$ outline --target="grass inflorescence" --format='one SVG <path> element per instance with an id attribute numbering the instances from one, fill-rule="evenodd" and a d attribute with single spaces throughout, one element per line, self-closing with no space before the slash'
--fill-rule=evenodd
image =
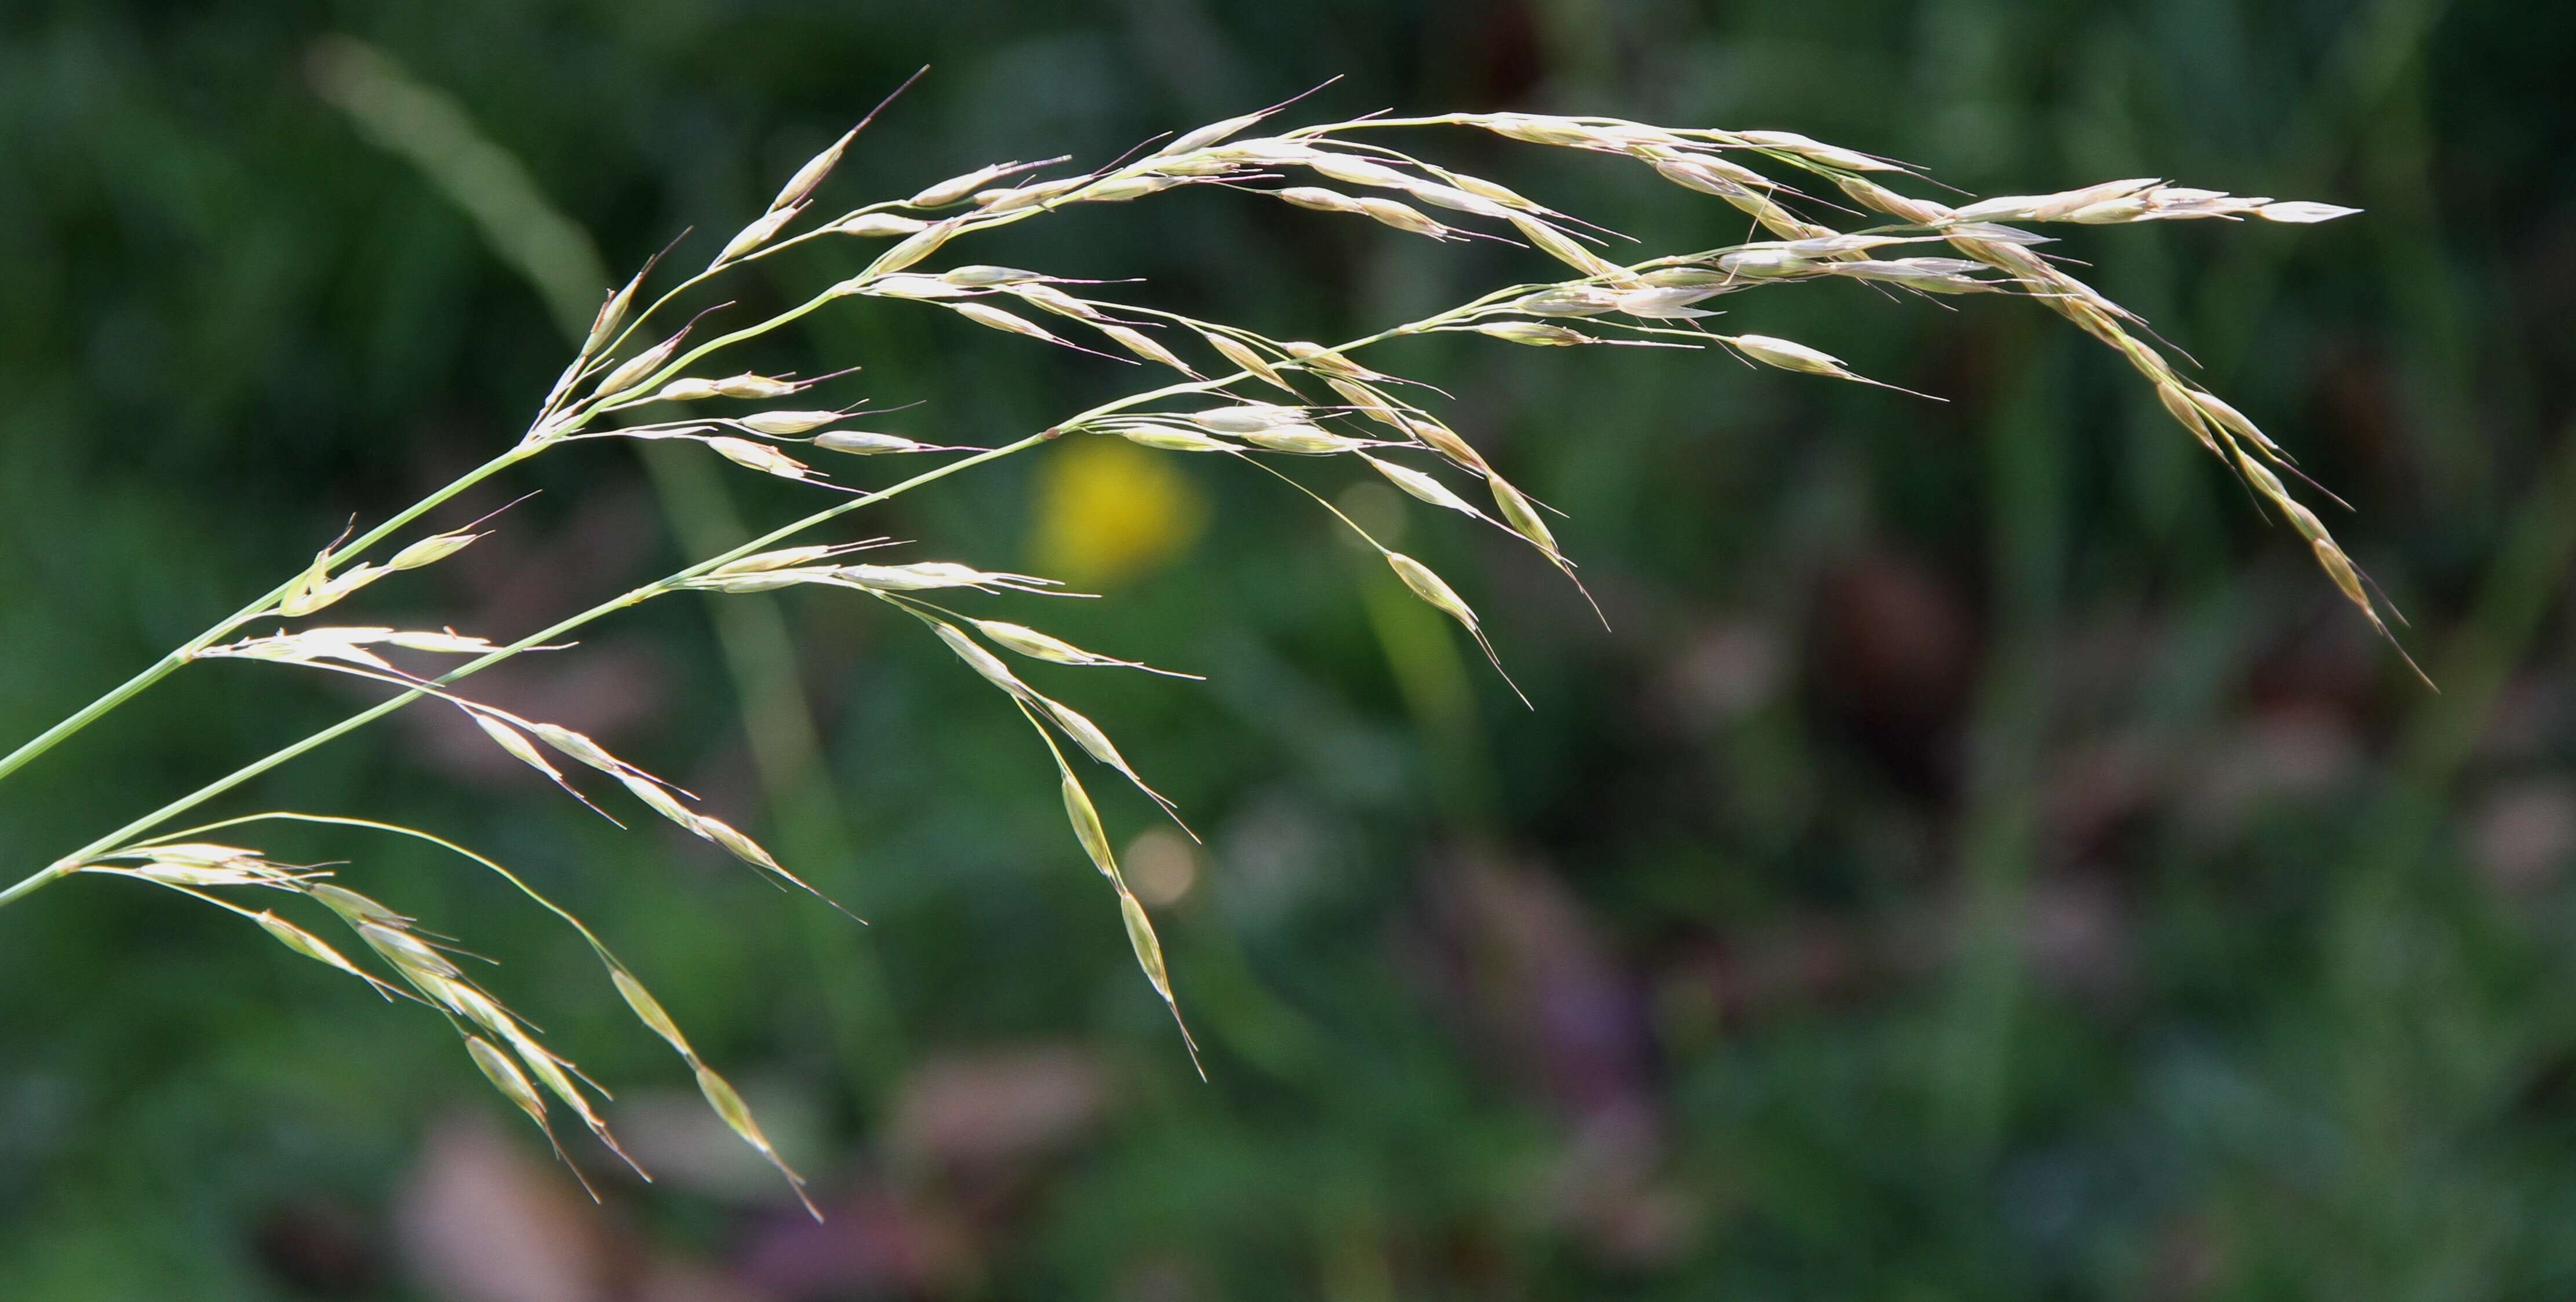
<path id="1" fill-rule="evenodd" d="M 492 871 L 578 932 L 637 1019 L 678 1053 L 719 1118 L 804 1192 L 736 1090 L 701 1057 L 646 984 L 598 935 L 507 867 L 432 833 L 368 819 L 277 811 L 164 830 L 244 782 L 392 712 L 428 700 L 462 712 L 502 751 L 612 822 L 641 810 L 724 849 L 776 884 L 822 897 L 750 834 L 702 808 L 697 797 L 568 728 L 474 700 L 462 680 L 648 600 L 814 588 L 879 602 L 941 642 L 1027 721 L 1055 764 L 1072 839 L 1108 884 L 1139 967 L 1197 1058 L 1152 919 L 1128 885 L 1083 777 L 1097 766 L 1181 819 L 1096 722 L 1022 678 L 1013 663 L 1171 672 L 957 607 L 971 597 L 1060 595 L 1055 579 L 890 553 L 885 539 L 797 542 L 847 515 L 983 465 L 1073 439 L 1116 439 L 1158 452 L 1250 462 L 1340 518 L 1416 597 L 1457 623 L 1501 673 L 1505 662 L 1470 603 L 1420 559 L 1387 548 L 1283 465 L 1333 465 L 1512 536 L 1572 581 L 1577 570 L 1536 501 L 1436 412 L 1440 391 L 1362 359 L 1390 339 L 1464 333 L 1522 348 L 1621 346 L 1722 351 L 1750 365 L 1893 389 L 1807 342 L 1712 327 L 1725 295 L 1852 279 L 1898 295 L 2018 295 L 2066 319 L 2128 360 L 2183 429 L 2298 533 L 2337 588 L 2383 636 L 2390 616 L 2317 515 L 2283 482 L 2292 458 L 2242 412 L 2192 381 L 2137 317 L 2066 270 L 2034 227 L 2205 219 L 2317 223 L 2352 210 L 2128 179 L 2047 194 L 1941 202 L 1906 194 L 1928 180 L 1914 168 L 1790 132 L 1666 128 L 1611 118 L 1502 113 L 1357 118 L 1282 129 L 1279 105 L 1150 143 L 1099 169 L 1017 161 L 976 168 L 899 197 L 834 211 L 818 198 L 865 119 L 796 171 L 757 217 L 723 239 L 704 269 L 659 283 L 660 257 L 606 294 L 577 349 L 519 437 L 485 463 L 368 530 L 325 546 L 279 585 L 1 760 L 0 779 L 182 667 L 206 658 L 255 660 L 361 679 L 385 690 L 384 700 L 147 813 L 0 891 L 2 905 L 71 875 L 125 878 L 181 893 L 254 924 L 293 952 L 444 1017 L 483 1077 L 552 1138 L 559 1108 L 625 1159 L 599 1108 L 605 1094 L 465 972 L 453 943 L 320 867 L 282 862 L 233 840 L 258 823 L 319 823 L 428 841 Z M 466 490 L 562 446 L 605 438 L 692 444 L 731 467 L 835 494 L 813 512 L 509 643 L 455 631 L 324 624 L 327 611 L 363 588 L 442 562 L 485 536 L 484 522 L 413 535 L 412 527 Z M 1526 246 L 1535 275 L 1430 315 L 1328 346 L 1174 312 L 1085 280 L 955 258 L 972 237 L 1079 205 L 1129 203 L 1196 186 L 1378 224 L 1435 242 L 1482 238 Z M 996 445 L 888 432 L 858 403 L 830 404 L 848 371 L 802 379 L 738 369 L 727 353 L 817 311 L 866 303 L 891 312 L 941 312 L 1029 342 L 1147 368 L 1159 381 Z M 1739 213 L 1749 238 L 1725 247 L 1629 258 L 1626 239 L 1497 183 L 1382 144 L 1390 131 L 1444 128 L 1623 159 Z M 792 247 L 821 240 L 875 250 L 864 268 L 776 314 L 726 330 L 675 312 L 700 287 Z M 850 482 L 880 463 L 924 467 L 877 488 Z M 290 903 L 329 923 L 318 932 L 277 912 Z"/>

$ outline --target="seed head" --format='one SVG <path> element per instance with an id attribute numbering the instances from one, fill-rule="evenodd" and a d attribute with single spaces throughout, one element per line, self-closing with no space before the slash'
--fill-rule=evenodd
<path id="1" fill-rule="evenodd" d="M 1387 561 L 1404 584 L 1426 602 L 1456 620 L 1471 631 L 1480 630 L 1480 625 L 1473 611 L 1440 576 L 1414 559 L 1401 553 L 1388 552 Z"/>
<path id="2" fill-rule="evenodd" d="M 767 551 L 746 556 L 721 566 L 710 572 L 714 576 L 740 575 L 780 570 L 829 558 L 843 549 L 836 546 L 825 544 Z"/>
<path id="3" fill-rule="evenodd" d="M 989 165 L 922 190 L 906 202 L 908 207 L 931 209 L 950 206 L 962 201 L 994 179 L 1024 169 L 1020 163 Z"/>
<path id="4" fill-rule="evenodd" d="M 420 568 L 437 562 L 451 556 L 479 539 L 483 534 L 458 532 L 438 535 L 416 541 L 399 550 L 388 563 L 388 570 L 402 571 Z"/>
<path id="5" fill-rule="evenodd" d="M 1438 239 L 1446 238 L 1452 233 L 1449 228 L 1407 205 L 1397 201 L 1379 198 L 1358 199 L 1359 210 L 1380 223 L 1406 232 Z"/>
<path id="6" fill-rule="evenodd" d="M 2360 209 L 2310 201 L 2283 201 L 2264 204 L 2254 210 L 2255 215 L 2271 222 L 2294 224 L 2309 224 L 2327 221 L 2358 213 Z"/>
<path id="7" fill-rule="evenodd" d="M 1197 372 L 1165 347 L 1137 330 L 1114 324 L 1101 324 L 1097 328 L 1105 335 L 1139 356 L 1170 367 L 1184 374 L 1196 376 Z"/>
<path id="8" fill-rule="evenodd" d="M 1051 285 L 1041 284 L 1025 284 L 1011 287 L 1011 292 L 1032 305 L 1061 316 L 1088 321 L 1103 320 L 1103 313 L 1087 303 Z"/>
<path id="9" fill-rule="evenodd" d="M 469 715 L 486 735 L 510 755 L 542 773 L 551 780 L 561 783 L 565 781 L 561 771 L 543 756 L 526 737 L 515 728 L 499 719 L 484 713 L 469 711 Z"/>
<path id="10" fill-rule="evenodd" d="M 587 358 L 594 356 L 614 337 L 628 314 L 634 298 L 653 266 L 649 262 L 623 286 L 606 297 L 583 344 L 580 356 Z"/>
<path id="11" fill-rule="evenodd" d="M 673 1046 L 684 1058 L 694 1060 L 694 1051 L 674 1021 L 660 1003 L 640 981 L 623 967 L 613 967 L 610 974 L 615 987 L 643 1023 Z"/>
<path id="12" fill-rule="evenodd" d="M 931 225 L 923 220 L 881 213 L 853 213 L 833 223 L 826 228 L 829 232 L 867 238 L 887 238 L 917 234 Z"/>
<path id="13" fill-rule="evenodd" d="M 1086 791 L 1069 769 L 1060 769 L 1061 779 L 1060 788 L 1069 821 L 1081 846 L 1100 872 L 1114 882 L 1118 880 L 1118 869 L 1105 832 L 1096 810 Z"/>
<path id="14" fill-rule="evenodd" d="M 1283 188 L 1272 192 L 1279 198 L 1293 205 L 1317 211 L 1344 213 L 1355 213 L 1362 210 L 1359 200 L 1329 189 L 1302 186 Z"/>
<path id="15" fill-rule="evenodd" d="M 712 839 L 702 825 L 699 816 L 686 808 L 664 787 L 632 772 L 622 772 L 617 775 L 622 785 L 637 799 L 668 820 L 695 835 Z"/>
<path id="16" fill-rule="evenodd" d="M 1294 408 L 1265 403 L 1245 403 L 1189 413 L 1187 419 L 1203 428 L 1214 432 L 1240 435 L 1284 425 L 1302 423 L 1305 415 L 1303 408 Z"/>
<path id="17" fill-rule="evenodd" d="M 1416 179 L 1386 166 L 1352 156 L 1318 152 L 1305 160 L 1306 165 L 1320 175 L 1347 184 L 1384 188 L 1408 188 L 1417 183 Z"/>
<path id="18" fill-rule="evenodd" d="M 525 1075 L 511 1058 L 479 1036 L 467 1035 L 465 1041 L 471 1058 L 498 1091 L 542 1127 L 546 1125 L 547 1107 Z"/>
<path id="19" fill-rule="evenodd" d="M 687 333 L 685 329 L 614 367 L 594 390 L 594 396 L 602 399 L 622 396 L 656 371 L 671 357 Z"/>
<path id="20" fill-rule="evenodd" d="M 1953 211 L 1943 205 L 1906 196 L 1859 176 L 1836 176 L 1836 182 L 1846 195 L 1866 208 L 1918 225 L 1934 225 L 1950 220 Z"/>
<path id="21" fill-rule="evenodd" d="M 1225 139 L 1260 122 L 1267 113 L 1250 113 L 1229 118 L 1197 128 L 1183 134 L 1158 151 L 1163 154 L 1177 154 L 1191 152 Z"/>
<path id="22" fill-rule="evenodd" d="M 327 882 L 314 882 L 304 885 L 305 892 L 352 926 L 369 922 L 390 927 L 406 926 L 411 920 L 370 897 Z"/>
<path id="23" fill-rule="evenodd" d="M 1047 342 L 1062 344 L 1064 340 L 1047 330 L 1027 320 L 1009 312 L 982 304 L 969 302 L 950 305 L 952 310 L 972 321 L 991 328 Z"/>
<path id="24" fill-rule="evenodd" d="M 1239 339 L 1221 332 L 1205 331 L 1201 335 L 1212 348 L 1241 370 L 1292 394 L 1298 392 L 1261 354 Z"/>
<path id="25" fill-rule="evenodd" d="M 461 976 L 459 969 L 444 955 L 397 924 L 367 919 L 353 925 L 365 944 L 383 959 L 408 975 L 423 974 L 453 980 Z"/>
<path id="26" fill-rule="evenodd" d="M 723 247 L 713 265 L 718 266 L 728 263 L 767 244 L 773 237 L 798 215 L 799 208 L 787 207 L 771 211 L 744 227 Z"/>
<path id="27" fill-rule="evenodd" d="M 1167 969 L 1158 938 L 1143 907 L 1132 893 L 1122 890 L 1119 896 L 1123 921 L 1139 964 L 1158 993 L 1167 1000 L 1173 998 Z"/>
<path id="28" fill-rule="evenodd" d="M 1512 219 L 1513 225 L 1533 246 L 1590 277 L 1615 277 L 1622 274 L 1623 269 L 1595 255 L 1552 226 L 1535 217 L 1515 213 Z"/>
<path id="29" fill-rule="evenodd" d="M 929 450 L 930 446 L 901 436 L 867 431 L 835 431 L 816 436 L 813 445 L 824 450 L 861 455 L 912 452 Z"/>
<path id="30" fill-rule="evenodd" d="M 1561 557 L 1559 546 L 1541 516 L 1524 495 L 1499 475 L 1488 474 L 1488 483 L 1495 501 L 1504 519 L 1513 529 L 1552 557 Z"/>
<path id="31" fill-rule="evenodd" d="M 613 775 L 623 776 L 632 768 L 607 752 L 584 734 L 552 724 L 539 722 L 530 725 L 530 731 L 552 748 L 583 764 Z"/>
<path id="32" fill-rule="evenodd" d="M 1337 351 L 1309 341 L 1286 341 L 1281 346 L 1286 352 L 1310 369 L 1321 374 L 1359 380 L 1384 380 L 1388 378 L 1361 365 Z"/>
<path id="33" fill-rule="evenodd" d="M 1395 463 L 1361 453 L 1362 458 L 1399 489 L 1422 501 L 1475 517 L 1482 517 L 1480 511 L 1429 474 Z"/>
<path id="34" fill-rule="evenodd" d="M 951 219 L 930 225 L 906 238 L 883 254 L 870 265 L 867 274 L 882 275 L 903 270 L 923 260 L 954 236 L 958 228 L 959 219 Z"/>
<path id="35" fill-rule="evenodd" d="M 995 643 L 1025 656 L 1065 665 L 1092 666 L 1124 663 L 1085 651 L 1051 635 L 1018 624 L 999 621 L 976 620 L 976 628 Z"/>
<path id="36" fill-rule="evenodd" d="M 810 467 L 766 444 L 728 436 L 716 436 L 705 439 L 707 446 L 727 459 L 745 467 L 789 479 L 804 479 L 810 472 Z"/>
<path id="37" fill-rule="evenodd" d="M 1752 360 L 1776 367 L 1806 373 L 1845 378 L 1849 374 L 1840 359 L 1798 342 L 1762 335 L 1719 336 Z"/>
<path id="38" fill-rule="evenodd" d="M 804 1179 L 785 1163 L 760 1128 L 747 1105 L 729 1083 L 703 1063 L 693 1063 L 696 1079 L 706 1100 L 722 1121 L 784 1176 L 809 1213 L 819 1222 L 822 1216 L 805 1192 Z"/>
<path id="39" fill-rule="evenodd" d="M 837 139 L 833 144 L 800 167 L 773 200 L 769 210 L 773 213 L 799 207 L 832 171 L 857 133 L 858 128 L 854 127 Z"/>
<path id="40" fill-rule="evenodd" d="M 1533 322 L 1504 321 L 1485 323 L 1474 327 L 1476 332 L 1494 338 L 1528 346 L 1544 347 L 1577 345 L 1592 342 L 1590 337 L 1568 328 Z"/>
<path id="41" fill-rule="evenodd" d="M 1480 474 L 1487 473 L 1488 467 L 1483 457 L 1461 437 L 1442 423 L 1427 416 L 1414 416 L 1407 419 L 1405 425 L 1406 431 L 1425 445 L 1443 454 L 1455 462 Z"/>
<path id="42" fill-rule="evenodd" d="M 1101 181 L 1084 190 L 1081 197 L 1085 202 L 1127 202 L 1166 190 L 1184 183 L 1182 175 L 1134 175 Z"/>
<path id="43" fill-rule="evenodd" d="M 364 979 L 372 980 L 331 946 L 305 930 L 266 911 L 254 915 L 254 920 L 270 935 L 294 952 Z"/>
<path id="44" fill-rule="evenodd" d="M 1326 455 L 1354 451 L 1368 445 L 1365 441 L 1333 433 L 1312 425 L 1299 424 L 1252 431 L 1241 436 L 1246 442 L 1269 451 L 1306 455 Z"/>
<path id="45" fill-rule="evenodd" d="M 1236 450 L 1232 445 L 1202 433 L 1162 426 L 1137 426 L 1117 430 L 1119 434 L 1132 443 L 1157 450 L 1180 452 L 1224 452 Z"/>
<path id="46" fill-rule="evenodd" d="M 1615 291 L 1592 285 L 1560 285 L 1524 296 L 1513 305 L 1517 311 L 1536 316 L 1582 317 L 1598 315 L 1617 309 L 1619 296 Z"/>
<path id="47" fill-rule="evenodd" d="M 994 685 L 1015 697 L 1025 698 L 1034 695 L 1004 663 L 954 625 L 941 621 L 931 621 L 934 632 L 961 660 Z"/>
<path id="48" fill-rule="evenodd" d="M 1850 171 L 1899 171 L 1903 169 L 1868 155 L 1815 140 L 1795 132 L 1757 130 L 1737 133 L 1738 138 L 1754 146 L 1788 152 L 1825 165 Z"/>

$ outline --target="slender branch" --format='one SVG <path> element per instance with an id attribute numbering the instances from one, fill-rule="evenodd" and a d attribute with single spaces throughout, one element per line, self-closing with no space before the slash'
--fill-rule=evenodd
<path id="1" fill-rule="evenodd" d="M 123 683 L 25 743 L 0 760 L 0 780 L 152 686 L 241 625 L 264 613 L 283 597 L 294 580 L 289 580 L 206 630 Z M 407 508 L 361 536 L 326 553 L 324 565 L 335 564 L 364 552 L 416 519 L 497 472 L 533 454 L 538 448 L 524 445 L 510 449 Z M 15 894 L 0 892 L 0 905 L 5 905 Z"/>

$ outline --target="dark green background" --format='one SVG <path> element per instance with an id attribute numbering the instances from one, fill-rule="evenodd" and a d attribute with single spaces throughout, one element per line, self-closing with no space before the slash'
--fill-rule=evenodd
<path id="1" fill-rule="evenodd" d="M 1418 514 L 1407 540 L 1478 604 L 1536 712 L 1275 482 L 1191 464 L 1212 519 L 1195 547 L 1088 604 L 980 606 L 1214 681 L 1054 674 L 1208 835 L 1198 885 L 1161 917 L 1214 1082 L 1196 1082 L 1061 821 L 1048 765 L 1010 711 L 917 632 L 845 601 L 784 604 L 856 853 L 796 864 L 872 919 L 862 931 L 651 827 L 621 835 L 422 718 L 397 718 L 228 801 L 415 821 L 515 862 L 621 945 L 707 1052 L 750 1090 L 834 1217 L 817 1231 L 721 1147 L 646 1190 L 578 1147 L 609 1201 L 594 1213 L 425 1012 L 387 1007 L 206 908 L 80 879 L 0 913 L 0 1298 L 602 1298 L 2559 1298 L 2576 1291 L 2576 688 L 2562 603 L 2576 549 L 2572 10 L 2528 0 L 2160 0 L 2154 3 L 1585 0 L 838 4 L 17 4 L 0 21 L 0 725 L 13 744 L 289 572 L 352 516 L 375 520 L 513 438 L 563 356 L 543 306 L 447 200 L 314 95 L 303 61 L 323 33 L 363 36 L 454 96 L 624 268 L 686 226 L 730 231 L 805 157 L 920 63 L 935 71 L 860 142 L 826 202 L 900 193 L 980 162 L 1068 152 L 1087 160 L 1344 75 L 1317 114 L 1517 107 L 1810 132 L 1997 194 L 2141 175 L 2369 209 L 2322 228 L 2208 224 L 2075 230 L 2064 245 L 2358 510 L 2335 526 L 2417 624 L 2404 636 L 2445 690 L 2429 695 L 2113 358 L 2028 303 L 1923 304 L 1825 284 L 1729 299 L 1730 325 L 1799 337 L 1948 405 L 1665 352 L 1408 345 L 1390 360 L 1458 394 L 1453 421 L 1542 498 L 1619 627 L 1609 636 L 1528 553 Z M 1032 222 L 960 256 L 1151 282 L 1120 290 L 1291 337 L 1338 338 L 1538 269 L 1512 250 L 1449 248 L 1210 192 Z M 351 710 L 360 695 L 260 665 L 197 667 L 0 787 L 0 856 L 11 879 L 171 795 Z M 454 863 L 357 836 L 277 829 L 256 843 L 317 861 L 506 963 L 490 980 L 624 1100 L 611 1119 L 682 1154 L 707 1138 L 683 1076 L 548 919 Z M 633 455 L 591 444 L 512 478 L 544 493 L 471 553 L 353 601 L 351 613 L 514 637 L 681 559 Z M 597 630 L 577 653 L 489 678 L 495 697 L 593 732 L 795 852 L 752 774 L 740 702 L 700 603 L 673 601 Z M 1015 438 L 1138 376 L 886 304 L 838 313 L 765 355 L 776 366 L 866 365 L 843 396 L 928 402 L 906 428 L 965 443 Z M 1456 135 L 1426 149 L 1671 249 L 1727 242 L 1741 220 L 1636 168 Z M 1016 462 L 901 501 L 871 527 L 991 566 L 1032 565 L 1032 469 Z M 733 293 L 783 304 L 852 264 L 842 253 L 770 264 Z M 723 480 L 750 519 L 783 520 L 811 497 L 740 473 Z M 1099 782 L 1113 838 L 1149 829 L 1151 809 Z"/>

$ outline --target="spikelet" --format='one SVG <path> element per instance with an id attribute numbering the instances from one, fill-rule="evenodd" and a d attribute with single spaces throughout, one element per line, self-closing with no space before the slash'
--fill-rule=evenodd
<path id="1" fill-rule="evenodd" d="M 1198 372 L 1164 346 L 1137 330 L 1116 324 L 1100 323 L 1095 327 L 1105 335 L 1139 356 L 1169 367 L 1186 375 L 1197 376 Z"/>
<path id="2" fill-rule="evenodd" d="M 865 238 L 887 238 L 914 235 L 928 228 L 929 222 L 888 213 L 859 212 L 850 214 L 826 227 L 829 232 Z"/>
<path id="3" fill-rule="evenodd" d="M 1261 354 L 1239 339 L 1217 331 L 1202 331 L 1202 336 L 1213 350 L 1245 372 L 1293 395 L 1299 392 Z"/>
<path id="4" fill-rule="evenodd" d="M 703 1063 L 695 1063 L 694 1074 L 705 1099 L 721 1120 L 775 1168 L 787 1181 L 809 1214 L 819 1223 L 824 1218 L 807 1192 L 804 1179 L 786 1163 L 761 1129 L 749 1108 L 729 1082 Z"/>
<path id="5" fill-rule="evenodd" d="M 1085 667 L 1125 667 L 1170 677 L 1198 680 L 1201 676 L 1160 669 L 1140 662 L 1117 659 L 1085 650 L 1053 636 L 1020 624 L 989 620 L 973 620 L 976 630 L 996 644 L 1021 655 L 1056 664 Z"/>
<path id="6" fill-rule="evenodd" d="M 1362 453 L 1361 457 L 1398 488 L 1419 500 L 1477 518 L 1483 518 L 1483 512 L 1427 473 Z"/>
<path id="7" fill-rule="evenodd" d="M 1196 1044 L 1178 1008 L 1159 939 L 1144 908 L 1132 893 L 1122 887 L 1119 892 L 1122 921 L 1139 965 L 1170 1011 L 1195 1069 L 1205 1081 L 1206 1073 Z"/>
<path id="8" fill-rule="evenodd" d="M 486 535 L 476 533 L 456 532 L 421 539 L 398 550 L 387 564 L 389 570 L 404 571 L 423 567 L 447 558 Z"/>
<path id="9" fill-rule="evenodd" d="M 1530 703 L 1505 670 L 1473 611 L 1441 577 L 1411 556 L 1389 551 L 1384 553 L 1390 566 L 1405 585 L 1425 602 L 1455 620 L 1470 633 L 1495 669 L 1527 707 Z"/>
<path id="10" fill-rule="evenodd" d="M 803 479 L 811 473 L 810 467 L 769 445 L 727 436 L 716 436 L 703 440 L 708 447 L 728 460 L 745 467 L 787 479 Z"/>
<path id="11" fill-rule="evenodd" d="M 1006 311 L 983 304 L 970 302 L 950 305 L 952 310 L 968 319 L 990 328 L 1060 345 L 1067 344 L 1062 338 L 1032 322 Z"/>
<path id="12" fill-rule="evenodd" d="M 502 751 L 544 775 L 567 794 L 613 823 L 618 822 L 576 789 L 560 770 L 540 752 L 523 732 L 493 712 L 459 706 Z"/>
<path id="13" fill-rule="evenodd" d="M 1143 425 L 1121 428 L 1116 432 L 1132 443 L 1157 450 L 1179 452 L 1228 452 L 1236 450 L 1233 445 L 1196 431 L 1157 425 Z"/>

